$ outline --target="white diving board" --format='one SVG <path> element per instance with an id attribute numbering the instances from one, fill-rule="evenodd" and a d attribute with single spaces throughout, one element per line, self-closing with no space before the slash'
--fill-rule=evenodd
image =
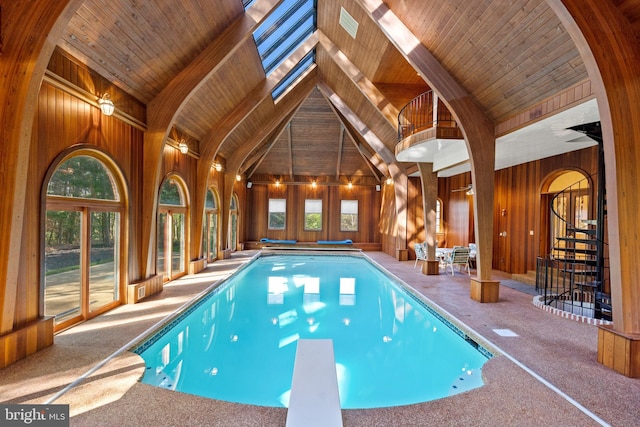
<path id="1" fill-rule="evenodd" d="M 298 340 L 286 423 L 286 427 L 342 427 L 343 425 L 332 339 L 301 339 Z"/>

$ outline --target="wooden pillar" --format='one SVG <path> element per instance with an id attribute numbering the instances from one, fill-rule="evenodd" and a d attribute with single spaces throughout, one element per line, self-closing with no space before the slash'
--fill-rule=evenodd
<path id="1" fill-rule="evenodd" d="M 436 259 L 436 214 L 437 192 L 437 174 L 433 172 L 433 163 L 417 163 L 421 179 L 424 222 L 425 236 L 427 246 L 426 251 L 428 261 L 423 264 L 422 273 L 429 275 L 439 274 L 439 263 Z"/>
<path id="2" fill-rule="evenodd" d="M 493 122 L 478 106 L 471 97 L 428 50 L 382 0 L 357 0 L 361 7 L 380 28 L 413 68 L 418 72 L 448 108 L 455 118 L 465 138 L 472 166 L 472 179 L 475 191 L 474 200 L 475 229 L 477 248 L 477 275 L 480 282 L 491 282 L 492 268 L 493 226 L 493 199 L 495 156 L 495 127 Z"/>
<path id="3" fill-rule="evenodd" d="M 598 104 L 602 129 L 605 161 L 608 222 L 608 237 L 610 260 L 610 280 L 613 315 L 613 327 L 600 327 L 598 341 L 598 362 L 628 376 L 640 376 L 640 283 L 640 264 L 637 259 L 640 252 L 640 241 L 632 230 L 637 230 L 637 217 L 640 206 L 640 193 L 635 190 L 640 180 L 640 173 L 637 166 L 640 161 L 640 150 L 636 147 L 640 137 L 640 128 L 637 124 L 640 119 L 640 46 L 637 33 L 614 2 L 595 0 L 547 0 L 576 44 L 585 63 Z"/>
<path id="4" fill-rule="evenodd" d="M 407 226 L 408 214 L 407 210 L 408 204 L 408 178 L 404 169 L 400 167 L 396 162 L 392 162 L 389 166 L 389 170 L 393 181 L 395 199 L 396 217 L 396 259 L 400 261 L 404 261 L 408 260 L 407 236 Z"/>
<path id="5" fill-rule="evenodd" d="M 34 119 L 38 103 L 38 96 L 46 68 L 58 40 L 72 16 L 82 4 L 82 0 L 62 0 L 55 2 L 47 0 L 34 0 L 29 2 L 4 2 L 1 33 L 2 43 L 2 58 L 0 62 L 0 166 L 0 181 L 2 185 L 2 196 L 0 200 L 0 318 L 0 368 L 12 363 L 53 343 L 53 319 L 43 317 L 39 295 L 21 295 L 28 300 L 17 301 L 20 296 L 18 288 L 20 282 L 21 256 L 28 169 Z M 28 307 L 28 310 L 16 310 L 17 306 Z"/>

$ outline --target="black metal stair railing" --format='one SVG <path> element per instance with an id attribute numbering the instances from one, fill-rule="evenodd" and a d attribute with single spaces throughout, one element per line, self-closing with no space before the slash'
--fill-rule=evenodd
<path id="1" fill-rule="evenodd" d="M 604 203 L 604 195 L 598 195 L 598 219 L 588 219 L 589 180 L 585 179 L 566 188 L 554 196 L 551 203 L 551 208 L 554 218 L 551 225 L 553 247 L 549 256 L 537 258 L 536 290 L 544 297 L 545 304 L 554 306 L 562 310 L 589 317 L 610 320 L 612 315 L 610 297 L 608 293 L 608 272 L 603 254 L 605 242 L 602 240 L 599 228 L 603 226 L 604 219 L 600 217 L 600 213 L 605 211 L 599 207 Z"/>

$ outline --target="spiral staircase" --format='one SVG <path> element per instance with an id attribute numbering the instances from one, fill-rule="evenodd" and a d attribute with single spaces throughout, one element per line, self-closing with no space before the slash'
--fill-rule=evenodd
<path id="1" fill-rule="evenodd" d="M 555 195 L 551 202 L 552 218 L 551 222 L 552 240 L 552 247 L 549 255 L 538 258 L 536 273 L 536 291 L 543 296 L 544 303 L 562 311 L 586 317 L 607 320 L 612 319 L 607 250 L 605 239 L 606 209 L 606 199 L 604 177 L 604 165 L 600 124 L 596 122 L 579 126 L 571 129 L 584 133 L 599 143 L 599 158 L 598 176 L 591 176 L 571 185 Z M 597 179 L 597 184 L 595 218 L 589 218 L 589 213 L 594 211 L 588 207 L 588 199 L 592 193 L 589 184 Z"/>

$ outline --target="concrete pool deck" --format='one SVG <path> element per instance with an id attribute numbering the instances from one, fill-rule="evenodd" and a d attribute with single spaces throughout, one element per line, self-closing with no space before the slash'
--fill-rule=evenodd
<path id="1" fill-rule="evenodd" d="M 634 426 L 640 424 L 640 380 L 627 378 L 596 362 L 597 327 L 558 316 L 534 307 L 526 284 L 519 290 L 501 285 L 499 303 L 482 304 L 469 299 L 469 278 L 466 274 L 426 276 L 413 266 L 414 261 L 401 262 L 381 252 L 366 252 L 370 257 L 504 352 L 486 363 L 483 369 L 484 387 L 447 398 L 421 404 L 389 408 L 342 411 L 344 426 L 588 426 L 593 425 Z M 107 358 L 219 279 L 224 278 L 256 252 L 245 251 L 234 254 L 231 259 L 214 262 L 201 273 L 184 277 L 166 285 L 163 292 L 134 305 L 121 306 L 105 314 L 56 335 L 54 345 L 0 371 L 0 403 L 46 403 L 63 388 Z M 250 406 L 217 401 L 161 389 L 138 382 L 145 366 L 137 355 L 123 351 L 53 403 L 70 404 L 71 426 L 285 426 L 287 409 Z M 495 280 L 511 280 L 510 276 L 495 272 Z M 539 379 L 549 382 L 555 390 Z"/>

